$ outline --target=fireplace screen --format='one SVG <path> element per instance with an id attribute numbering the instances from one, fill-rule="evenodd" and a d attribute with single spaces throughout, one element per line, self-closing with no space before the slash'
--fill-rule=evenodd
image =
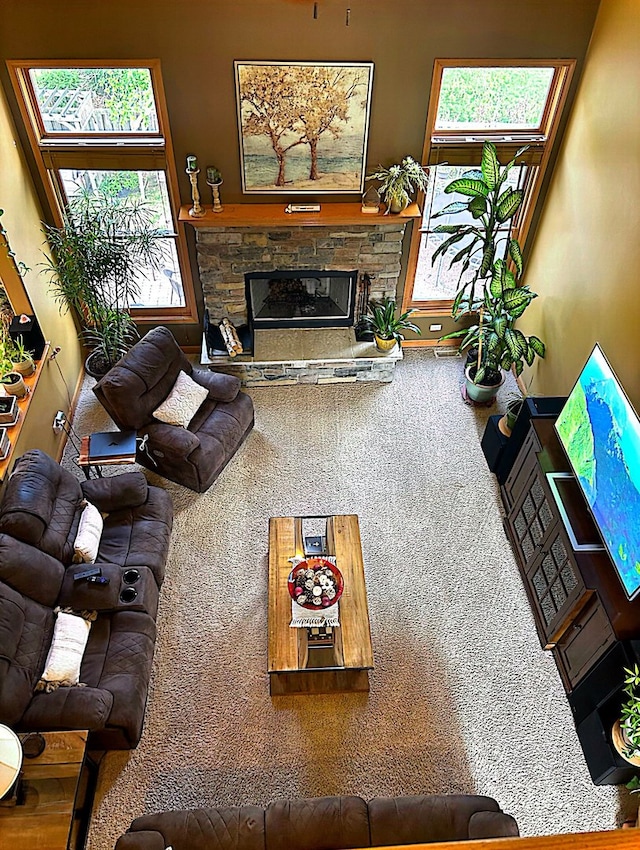
<path id="1" fill-rule="evenodd" d="M 311 270 L 277 271 L 245 274 L 248 315 L 254 329 L 305 327 L 344 327 L 353 325 L 355 296 L 357 280 L 357 271 L 321 271 Z"/>

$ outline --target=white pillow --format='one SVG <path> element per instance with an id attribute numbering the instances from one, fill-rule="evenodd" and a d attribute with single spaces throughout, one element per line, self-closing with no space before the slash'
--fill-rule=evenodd
<path id="1" fill-rule="evenodd" d="M 83 617 L 67 613 L 58 612 L 51 645 L 49 650 L 44 670 L 40 682 L 40 686 L 73 686 L 78 684 L 82 659 L 89 635 L 91 623 Z"/>
<path id="2" fill-rule="evenodd" d="M 94 563 L 97 556 L 104 523 L 100 510 L 87 501 L 81 516 L 77 533 L 74 543 L 74 563 Z"/>
<path id="3" fill-rule="evenodd" d="M 197 383 L 184 372 L 180 370 L 173 388 L 165 400 L 153 413 L 154 417 L 168 424 L 181 426 L 186 428 L 208 395 L 208 390 Z"/>

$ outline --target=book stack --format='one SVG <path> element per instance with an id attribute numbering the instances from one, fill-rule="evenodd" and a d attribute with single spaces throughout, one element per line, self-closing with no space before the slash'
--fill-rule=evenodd
<path id="1" fill-rule="evenodd" d="M 131 463 L 135 462 L 136 456 L 136 431 L 97 432 L 87 437 L 82 437 L 80 455 L 78 461 L 80 465 L 97 464 L 101 465 Z"/>

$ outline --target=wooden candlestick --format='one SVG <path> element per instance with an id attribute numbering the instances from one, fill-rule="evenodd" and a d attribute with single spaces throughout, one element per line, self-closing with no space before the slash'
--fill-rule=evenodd
<path id="1" fill-rule="evenodd" d="M 213 183 L 207 180 L 207 182 L 211 189 L 212 194 L 213 208 L 213 213 L 219 213 L 223 211 L 223 207 L 220 201 L 219 187 L 222 183 L 222 180 L 217 183 Z"/>
<path id="2" fill-rule="evenodd" d="M 200 197 L 197 182 L 197 176 L 200 172 L 200 169 L 194 170 L 186 169 L 186 172 L 189 177 L 191 184 L 191 189 L 193 205 L 189 212 L 190 217 L 204 217 L 205 212 L 200 203 Z"/>

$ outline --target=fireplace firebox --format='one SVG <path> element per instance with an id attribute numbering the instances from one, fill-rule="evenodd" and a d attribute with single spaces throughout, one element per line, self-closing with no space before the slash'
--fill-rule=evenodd
<path id="1" fill-rule="evenodd" d="M 245 275 L 245 288 L 249 323 L 253 329 L 294 328 L 347 327 L 354 324 L 354 310 L 358 276 L 358 271 L 306 270 L 277 270 L 270 272 L 254 272 Z"/>

